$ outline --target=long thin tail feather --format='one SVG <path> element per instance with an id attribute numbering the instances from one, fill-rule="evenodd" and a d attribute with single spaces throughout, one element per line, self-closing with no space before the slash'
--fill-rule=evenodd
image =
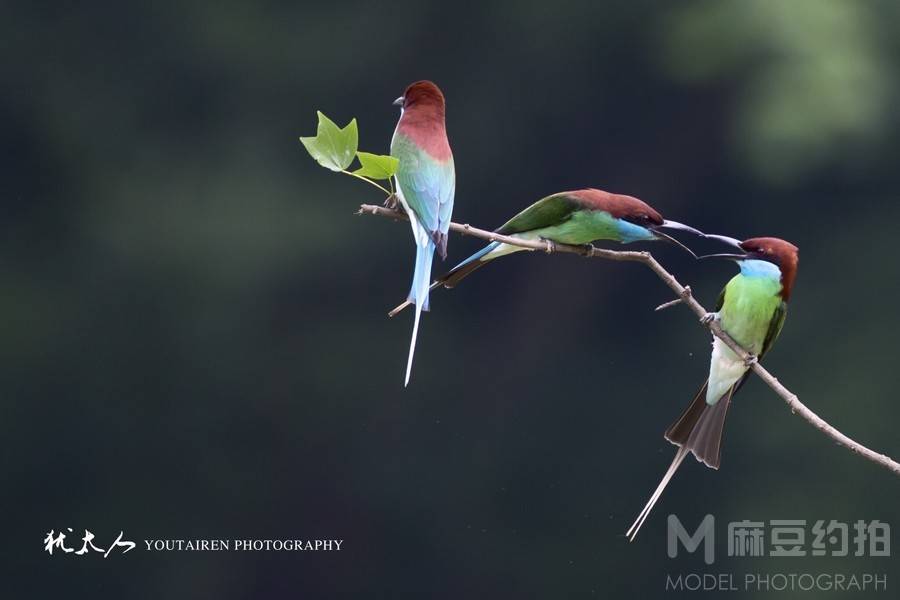
<path id="1" fill-rule="evenodd" d="M 404 310 L 407 307 L 415 303 L 413 300 L 408 299 L 393 309 L 388 313 L 388 317 L 393 317 Z M 437 288 L 441 286 L 441 281 L 434 281 L 429 288 L 429 294 Z"/>
<path id="2" fill-rule="evenodd" d="M 448 289 L 453 289 L 463 279 L 487 263 L 489 261 L 476 260 L 459 265 L 440 277 L 436 283 Z"/>
<path id="3" fill-rule="evenodd" d="M 419 325 L 422 311 L 429 310 L 429 288 L 430 275 L 435 246 L 433 241 L 429 240 L 425 246 L 417 245 L 416 260 L 413 281 L 408 300 L 416 305 L 413 330 L 411 339 L 404 385 L 406 387 L 409 383 L 415 350 Z"/>
<path id="4" fill-rule="evenodd" d="M 693 453 L 697 460 L 714 469 L 719 469 L 721 445 L 725 419 L 732 396 L 738 384 L 734 385 L 715 405 L 707 405 L 706 400 L 707 381 L 701 388 L 690 404 L 679 417 L 665 432 L 665 438 L 679 447 L 672 462 L 652 496 L 626 534 L 630 541 L 634 540 L 638 532 L 671 479 L 687 455 Z"/>
<path id="5" fill-rule="evenodd" d="M 480 260 L 493 250 L 499 246 L 501 242 L 493 242 L 466 259 L 436 280 L 430 286 L 429 291 L 432 291 L 438 287 L 453 288 L 464 278 L 490 260 Z M 415 301 L 410 297 L 388 313 L 388 317 L 393 317 Z"/>
<path id="6" fill-rule="evenodd" d="M 483 248 L 466 259 L 445 274 L 440 277 L 436 282 L 447 288 L 453 288 L 464 278 L 474 271 L 488 262 L 492 258 L 486 258 L 488 254 L 497 249 L 502 244 L 499 242 L 491 242 Z"/>
<path id="7" fill-rule="evenodd" d="M 656 489 L 632 525 L 626 533 L 629 541 L 633 541 L 645 521 L 671 479 L 680 466 L 689 451 L 684 447 L 680 447 L 677 452 L 673 460 Z"/>

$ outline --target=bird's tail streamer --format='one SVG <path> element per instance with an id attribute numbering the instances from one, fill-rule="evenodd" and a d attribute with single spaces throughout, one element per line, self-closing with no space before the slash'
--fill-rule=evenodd
<path id="1" fill-rule="evenodd" d="M 482 249 L 460 263 L 436 281 L 445 287 L 450 288 L 454 287 L 464 278 L 472 272 L 485 264 L 481 259 L 499 247 L 501 243 L 496 241 L 490 243 Z"/>
<path id="2" fill-rule="evenodd" d="M 413 281 L 408 300 L 415 304 L 415 314 L 404 385 L 405 387 L 409 383 L 415 350 L 419 325 L 422 311 L 429 311 L 430 274 L 435 247 L 434 241 L 430 240 L 424 245 L 417 244 L 415 267 Z"/>
<path id="3" fill-rule="evenodd" d="M 707 405 L 705 397 L 708 381 L 701 388 L 690 405 L 666 432 L 665 436 L 667 440 L 679 446 L 678 450 L 671 464 L 657 488 L 627 533 L 629 540 L 633 541 L 650 512 L 684 459 L 688 454 L 693 453 L 696 459 L 712 469 L 718 469 L 720 465 L 720 450 L 725 419 L 732 396 L 738 384 L 731 387 L 728 392 L 713 405 Z"/>
<path id="4" fill-rule="evenodd" d="M 626 533 L 630 541 L 634 540 L 638 532 L 671 479 L 683 461 L 690 451 L 685 447 L 679 447 L 673 460 L 656 489 L 635 521 Z"/>

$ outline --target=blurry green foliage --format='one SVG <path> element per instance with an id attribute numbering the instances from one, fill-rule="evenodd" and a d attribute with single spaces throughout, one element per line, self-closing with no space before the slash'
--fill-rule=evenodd
<path id="1" fill-rule="evenodd" d="M 840 156 L 849 146 L 861 149 L 881 139 L 884 124 L 896 111 L 897 94 L 896 63 L 886 59 L 891 51 L 891 39 L 877 34 L 885 18 L 897 23 L 900 18 L 900 3 L 848 2 L 841 0 L 790 1 L 766 0 L 749 2 L 704 0 L 683 5 L 666 20 L 661 59 L 675 77 L 688 83 L 718 82 L 732 85 L 736 112 L 732 128 L 732 146 L 757 174 L 770 181 L 782 183 L 796 179 Z"/>

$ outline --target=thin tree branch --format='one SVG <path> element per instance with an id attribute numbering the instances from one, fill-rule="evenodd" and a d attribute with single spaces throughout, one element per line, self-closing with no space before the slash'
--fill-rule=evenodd
<path id="1" fill-rule="evenodd" d="M 450 223 L 450 229 L 463 235 L 475 237 L 491 242 L 496 241 L 532 250 L 538 250 L 550 253 L 572 253 L 587 257 L 597 257 L 615 261 L 636 262 L 646 265 L 675 293 L 677 299 L 660 306 L 657 310 L 679 303 L 686 305 L 710 331 L 746 362 L 757 376 L 787 403 L 793 414 L 797 414 L 838 444 L 900 476 L 900 464 L 883 454 L 874 451 L 848 437 L 832 426 L 803 404 L 796 395 L 787 388 L 723 330 L 720 325 L 693 296 L 689 287 L 681 285 L 648 251 L 615 251 L 597 248 L 592 245 L 571 245 L 542 241 L 529 241 L 503 235 L 464 224 Z M 363 204 L 357 214 L 370 214 L 400 220 L 408 220 L 407 213 L 378 206 Z"/>

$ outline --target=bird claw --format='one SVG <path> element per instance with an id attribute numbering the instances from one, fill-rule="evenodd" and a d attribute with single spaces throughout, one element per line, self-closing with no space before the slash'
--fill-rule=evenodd
<path id="1" fill-rule="evenodd" d="M 714 321 L 718 319 L 718 314 L 713 312 L 709 312 L 700 317 L 700 322 L 705 325 L 707 325 Z"/>
<path id="2" fill-rule="evenodd" d="M 753 365 L 758 363 L 758 357 L 755 355 L 750 354 L 744 361 L 744 365 L 748 368 L 752 367 Z"/>
<path id="3" fill-rule="evenodd" d="M 396 194 L 390 194 L 386 199 L 383 204 L 384 207 L 393 210 L 398 210 L 399 206 L 399 202 L 397 198 Z"/>
<path id="4" fill-rule="evenodd" d="M 556 244 L 551 240 L 543 237 L 539 238 L 546 244 L 546 250 L 545 248 L 546 253 L 550 254 L 556 251 Z"/>

